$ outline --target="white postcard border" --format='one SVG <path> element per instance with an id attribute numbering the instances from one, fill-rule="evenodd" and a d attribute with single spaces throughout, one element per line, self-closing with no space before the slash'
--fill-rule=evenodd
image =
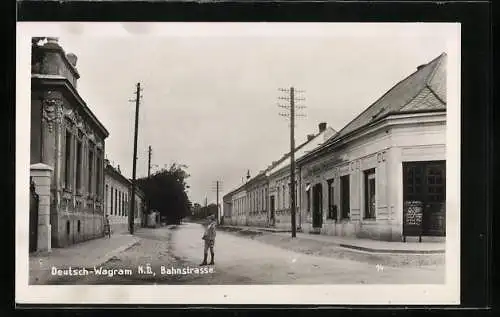
<path id="1" fill-rule="evenodd" d="M 460 23 L 376 23 L 367 31 L 358 27 L 369 23 L 278 23 L 235 23 L 230 27 L 225 23 L 135 23 L 137 32 L 148 32 L 142 36 L 326 36 L 334 32 L 341 32 L 342 36 L 403 35 L 409 36 L 418 31 L 415 25 L 444 34 L 448 37 L 447 118 L 447 151 L 446 226 L 447 230 L 446 245 L 446 284 L 440 285 L 230 285 L 195 286 L 191 285 L 122 286 L 98 285 L 75 285 L 53 286 L 28 285 L 29 268 L 28 261 L 29 203 L 28 199 L 30 147 L 30 62 L 31 36 L 64 36 L 69 28 L 61 28 L 68 23 L 56 22 L 19 22 L 17 28 L 16 150 L 16 303 L 21 304 L 308 304 L 343 305 L 423 305 L 460 304 L 460 109 Z M 137 36 L 126 31 L 121 23 L 100 23 L 84 23 L 84 36 Z"/>

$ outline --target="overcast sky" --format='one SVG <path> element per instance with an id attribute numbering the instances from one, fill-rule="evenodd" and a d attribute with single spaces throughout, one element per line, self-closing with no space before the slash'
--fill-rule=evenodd
<path id="1" fill-rule="evenodd" d="M 446 38 L 435 28 L 416 24 L 393 27 L 394 32 L 387 32 L 387 27 L 358 26 L 354 36 L 333 27 L 311 36 L 306 32 L 272 33 L 273 25 L 260 26 L 261 32 L 244 32 L 227 24 L 214 36 L 208 26 L 196 35 L 172 36 L 167 34 L 152 36 L 152 32 L 162 26 L 136 26 L 116 24 L 115 29 L 121 29 L 126 36 L 95 36 L 99 28 L 90 29 L 89 24 L 74 24 L 61 28 L 60 43 L 67 53 L 72 52 L 78 56 L 77 68 L 81 76 L 77 89 L 90 108 L 111 134 L 106 141 L 106 155 L 128 178 L 132 176 L 133 130 L 135 105 L 128 100 L 134 98 L 135 85 L 139 81 L 144 88 L 140 110 L 137 177 L 147 176 L 148 145 L 153 147 L 152 163 L 161 166 L 175 162 L 188 165 L 190 197 L 193 202 L 203 203 L 206 193 L 210 202 L 215 202 L 214 181 L 222 181 L 222 195 L 240 185 L 248 169 L 253 176 L 289 150 L 289 122 L 278 114 L 283 110 L 276 105 L 281 94 L 277 89 L 293 86 L 304 91 L 306 109 L 299 111 L 307 116 L 297 120 L 296 143 L 302 143 L 308 134 L 317 132 L 319 122 L 325 122 L 338 131 L 396 83 L 414 71 L 418 65 L 426 63 L 447 50 Z M 102 33 L 111 27 L 100 27 Z"/>

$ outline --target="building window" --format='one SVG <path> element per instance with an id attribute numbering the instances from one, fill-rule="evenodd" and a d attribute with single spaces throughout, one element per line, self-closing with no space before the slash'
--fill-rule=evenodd
<path id="1" fill-rule="evenodd" d="M 113 215 L 114 213 L 113 207 L 114 205 L 114 198 L 112 197 L 114 197 L 113 193 L 114 195 L 113 187 L 111 187 L 110 205 L 110 214 Z"/>
<path id="2" fill-rule="evenodd" d="M 266 190 L 262 189 L 262 200 L 261 198 L 262 204 L 262 211 L 266 210 L 265 209 L 265 198 L 266 200 L 265 191 Z"/>
<path id="3" fill-rule="evenodd" d="M 306 209 L 308 213 L 311 211 L 311 193 L 310 188 L 311 186 L 308 182 L 306 185 L 306 205 L 307 203 Z"/>
<path id="4" fill-rule="evenodd" d="M 66 232 L 69 237 L 70 233 L 70 221 L 68 221 L 70 220 L 66 221 Z"/>
<path id="5" fill-rule="evenodd" d="M 115 189 L 115 200 L 114 204 L 115 202 L 114 214 L 117 215 L 118 215 L 118 192 L 116 188 Z"/>
<path id="6" fill-rule="evenodd" d="M 283 185 L 282 190 L 283 194 L 282 199 L 282 209 L 283 209 L 287 208 L 285 207 L 286 195 L 287 197 L 286 193 L 286 189 L 285 185 Z"/>
<path id="7" fill-rule="evenodd" d="M 65 172 L 64 170 L 65 179 L 64 177 L 65 183 L 65 188 L 70 189 L 71 187 L 71 146 L 72 136 L 70 131 L 66 129 L 65 142 Z"/>
<path id="8" fill-rule="evenodd" d="M 120 190 L 118 196 L 119 197 L 118 200 L 118 210 L 119 216 L 123 216 L 122 207 L 122 193 Z"/>
<path id="9" fill-rule="evenodd" d="M 108 209 L 107 211 L 108 203 L 109 188 L 107 184 L 105 186 L 105 191 L 104 206 L 105 214 L 108 214 Z"/>
<path id="10" fill-rule="evenodd" d="M 83 145 L 81 140 L 77 140 L 76 159 L 76 187 L 77 191 L 80 191 L 82 186 L 82 180 L 81 182 L 82 177 L 81 172 L 82 174 L 82 149 Z"/>
<path id="11" fill-rule="evenodd" d="M 280 209 L 280 205 L 281 199 L 280 192 L 280 188 L 278 185 L 277 190 L 277 206 L 276 206 L 279 211 Z"/>
<path id="12" fill-rule="evenodd" d="M 89 194 L 90 194 L 94 193 L 93 182 L 93 174 L 94 152 L 91 150 L 89 150 L 88 157 L 88 190 Z"/>
<path id="13" fill-rule="evenodd" d="M 97 171 L 96 180 L 96 192 L 98 197 L 101 198 L 102 198 L 101 188 L 101 184 L 102 162 L 100 157 L 98 155 L 96 162 L 97 166 L 96 171 Z"/>
<path id="14" fill-rule="evenodd" d="M 335 180 L 331 179 L 327 181 L 328 189 L 328 214 L 327 218 L 330 219 L 337 219 L 337 207 L 334 203 L 334 181 Z"/>
<path id="15" fill-rule="evenodd" d="M 264 204 L 264 210 L 267 211 L 268 201 L 268 197 L 267 188 L 265 188 L 264 191 L 265 203 L 264 201 L 265 206 Z"/>
<path id="16" fill-rule="evenodd" d="M 78 220 L 77 225 L 77 230 L 79 234 L 81 230 L 81 224 L 80 220 Z"/>
<path id="17" fill-rule="evenodd" d="M 375 212 L 376 208 L 375 197 L 375 169 L 372 169 L 365 171 L 364 175 L 365 205 L 365 210 L 364 219 L 375 219 Z"/>
<path id="18" fill-rule="evenodd" d="M 341 198 L 342 202 L 341 209 L 341 218 L 344 219 L 349 219 L 350 215 L 350 175 L 346 175 L 341 177 Z"/>

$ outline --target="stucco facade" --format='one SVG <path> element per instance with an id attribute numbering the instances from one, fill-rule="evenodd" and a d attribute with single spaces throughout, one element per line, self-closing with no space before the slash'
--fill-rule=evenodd
<path id="1" fill-rule="evenodd" d="M 304 157 L 298 164 L 301 171 L 301 200 L 302 228 L 307 232 L 331 235 L 399 241 L 405 236 L 424 236 L 445 237 L 446 135 L 446 53 L 420 67 L 417 71 L 399 83 L 344 128 L 329 143 Z M 420 218 L 416 231 L 410 232 L 406 215 L 413 214 L 416 209 Z"/>
<path id="2" fill-rule="evenodd" d="M 387 240 L 401 240 L 403 225 L 403 162 L 428 161 L 444 161 L 446 156 L 445 149 L 445 113 L 429 113 L 425 114 L 402 115 L 392 117 L 354 139 L 344 141 L 348 144 L 313 161 L 301 165 L 301 212 L 303 220 L 302 227 L 305 232 L 317 232 L 329 235 L 350 236 Z M 365 190 L 366 183 L 365 172 L 374 171 L 375 183 L 375 217 L 367 217 Z M 313 227 L 313 191 L 317 185 L 321 186 L 321 224 Z M 347 217 L 342 217 L 343 210 L 341 195 L 342 190 L 341 177 L 349 177 L 349 209 Z M 333 190 L 331 199 L 328 191 L 330 179 Z M 332 205 L 338 211 L 330 214 L 329 210 Z"/>
<path id="3" fill-rule="evenodd" d="M 51 168 L 50 181 L 50 208 L 51 246 L 62 247 L 82 241 L 103 236 L 104 214 L 103 210 L 104 192 L 104 164 L 105 140 L 110 134 L 94 115 L 76 90 L 76 84 L 80 75 L 76 68 L 76 55 L 66 54 L 55 38 L 49 38 L 43 45 L 38 42 L 44 38 L 34 38 L 32 42 L 31 110 L 31 133 L 30 164 L 43 163 Z"/>

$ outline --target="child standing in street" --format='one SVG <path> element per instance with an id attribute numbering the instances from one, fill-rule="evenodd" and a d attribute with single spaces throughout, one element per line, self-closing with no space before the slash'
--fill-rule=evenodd
<path id="1" fill-rule="evenodd" d="M 214 265 L 214 247 L 216 232 L 216 224 L 215 217 L 216 216 L 212 215 L 208 217 L 209 221 L 209 224 L 206 229 L 202 238 L 204 241 L 204 257 L 203 262 L 199 265 L 207 265 L 208 248 L 209 250 L 210 248 L 211 258 L 210 265 Z"/>

